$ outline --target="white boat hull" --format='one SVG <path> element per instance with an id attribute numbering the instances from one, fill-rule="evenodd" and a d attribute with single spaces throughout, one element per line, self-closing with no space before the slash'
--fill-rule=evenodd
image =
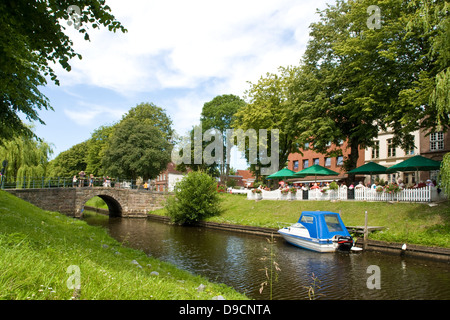
<path id="1" fill-rule="evenodd" d="M 334 252 L 338 249 L 337 243 L 330 240 L 313 239 L 309 238 L 304 238 L 300 236 L 287 233 L 280 230 L 279 232 L 283 237 L 286 241 L 296 246 L 310 250 L 323 253 L 330 252 Z"/>
<path id="2" fill-rule="evenodd" d="M 326 211 L 316 212 L 304 211 L 301 216 L 298 222 L 288 227 L 283 228 L 278 231 L 288 243 L 303 248 L 319 252 L 353 251 L 354 245 L 353 239 L 346 229 L 338 214 Z"/>

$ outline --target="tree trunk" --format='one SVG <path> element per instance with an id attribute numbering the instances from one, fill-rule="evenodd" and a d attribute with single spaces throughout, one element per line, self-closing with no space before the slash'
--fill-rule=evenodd
<path id="1" fill-rule="evenodd" d="M 350 155 L 349 153 L 348 158 L 345 163 L 344 168 L 347 172 L 352 170 L 356 168 L 357 166 L 357 162 L 359 158 L 359 142 L 357 138 L 352 138 L 354 139 L 349 139 L 350 151 Z M 347 184 L 349 184 L 357 181 L 353 181 L 355 180 L 355 174 L 348 173 Z"/>

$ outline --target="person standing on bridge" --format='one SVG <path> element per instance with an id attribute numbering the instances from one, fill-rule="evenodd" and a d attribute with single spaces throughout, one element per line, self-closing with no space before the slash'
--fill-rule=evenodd
<path id="1" fill-rule="evenodd" d="M 73 187 L 75 188 L 77 185 L 77 178 L 75 174 L 73 177 Z"/>
<path id="2" fill-rule="evenodd" d="M 79 175 L 80 177 L 79 182 L 80 180 L 79 185 L 79 187 L 84 187 L 84 181 L 86 177 L 86 175 L 84 171 L 80 171 Z"/>
<path id="3" fill-rule="evenodd" d="M 94 175 L 92 174 L 90 174 L 89 185 L 89 187 L 93 187 L 94 185 Z"/>

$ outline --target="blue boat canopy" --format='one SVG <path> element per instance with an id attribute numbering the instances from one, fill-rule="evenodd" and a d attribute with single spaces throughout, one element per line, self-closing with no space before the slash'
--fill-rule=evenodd
<path id="1" fill-rule="evenodd" d="M 326 211 L 303 211 L 298 221 L 298 223 L 302 224 L 309 232 L 311 238 L 324 239 L 331 239 L 334 235 L 346 236 L 350 236 L 350 235 L 341 219 L 339 214 L 337 213 Z"/>

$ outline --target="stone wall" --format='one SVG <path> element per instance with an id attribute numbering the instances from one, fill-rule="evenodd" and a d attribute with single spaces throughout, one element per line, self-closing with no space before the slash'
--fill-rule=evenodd
<path id="1" fill-rule="evenodd" d="M 161 192 L 153 192 L 145 190 L 115 189 L 116 188 L 49 188 L 45 189 L 21 189 L 5 190 L 12 194 L 45 210 L 56 211 L 70 216 L 81 217 L 83 212 L 85 203 L 90 199 L 96 196 L 100 197 L 107 203 L 111 216 L 132 217 L 145 217 L 147 213 L 163 207 L 167 199 L 172 194 Z"/>
<path id="2" fill-rule="evenodd" d="M 28 202 L 29 202 L 42 209 L 50 211 L 56 211 L 68 215 L 73 216 L 75 212 L 76 194 L 74 188 L 57 188 L 53 189 L 21 189 L 5 190 L 14 195 Z"/>

